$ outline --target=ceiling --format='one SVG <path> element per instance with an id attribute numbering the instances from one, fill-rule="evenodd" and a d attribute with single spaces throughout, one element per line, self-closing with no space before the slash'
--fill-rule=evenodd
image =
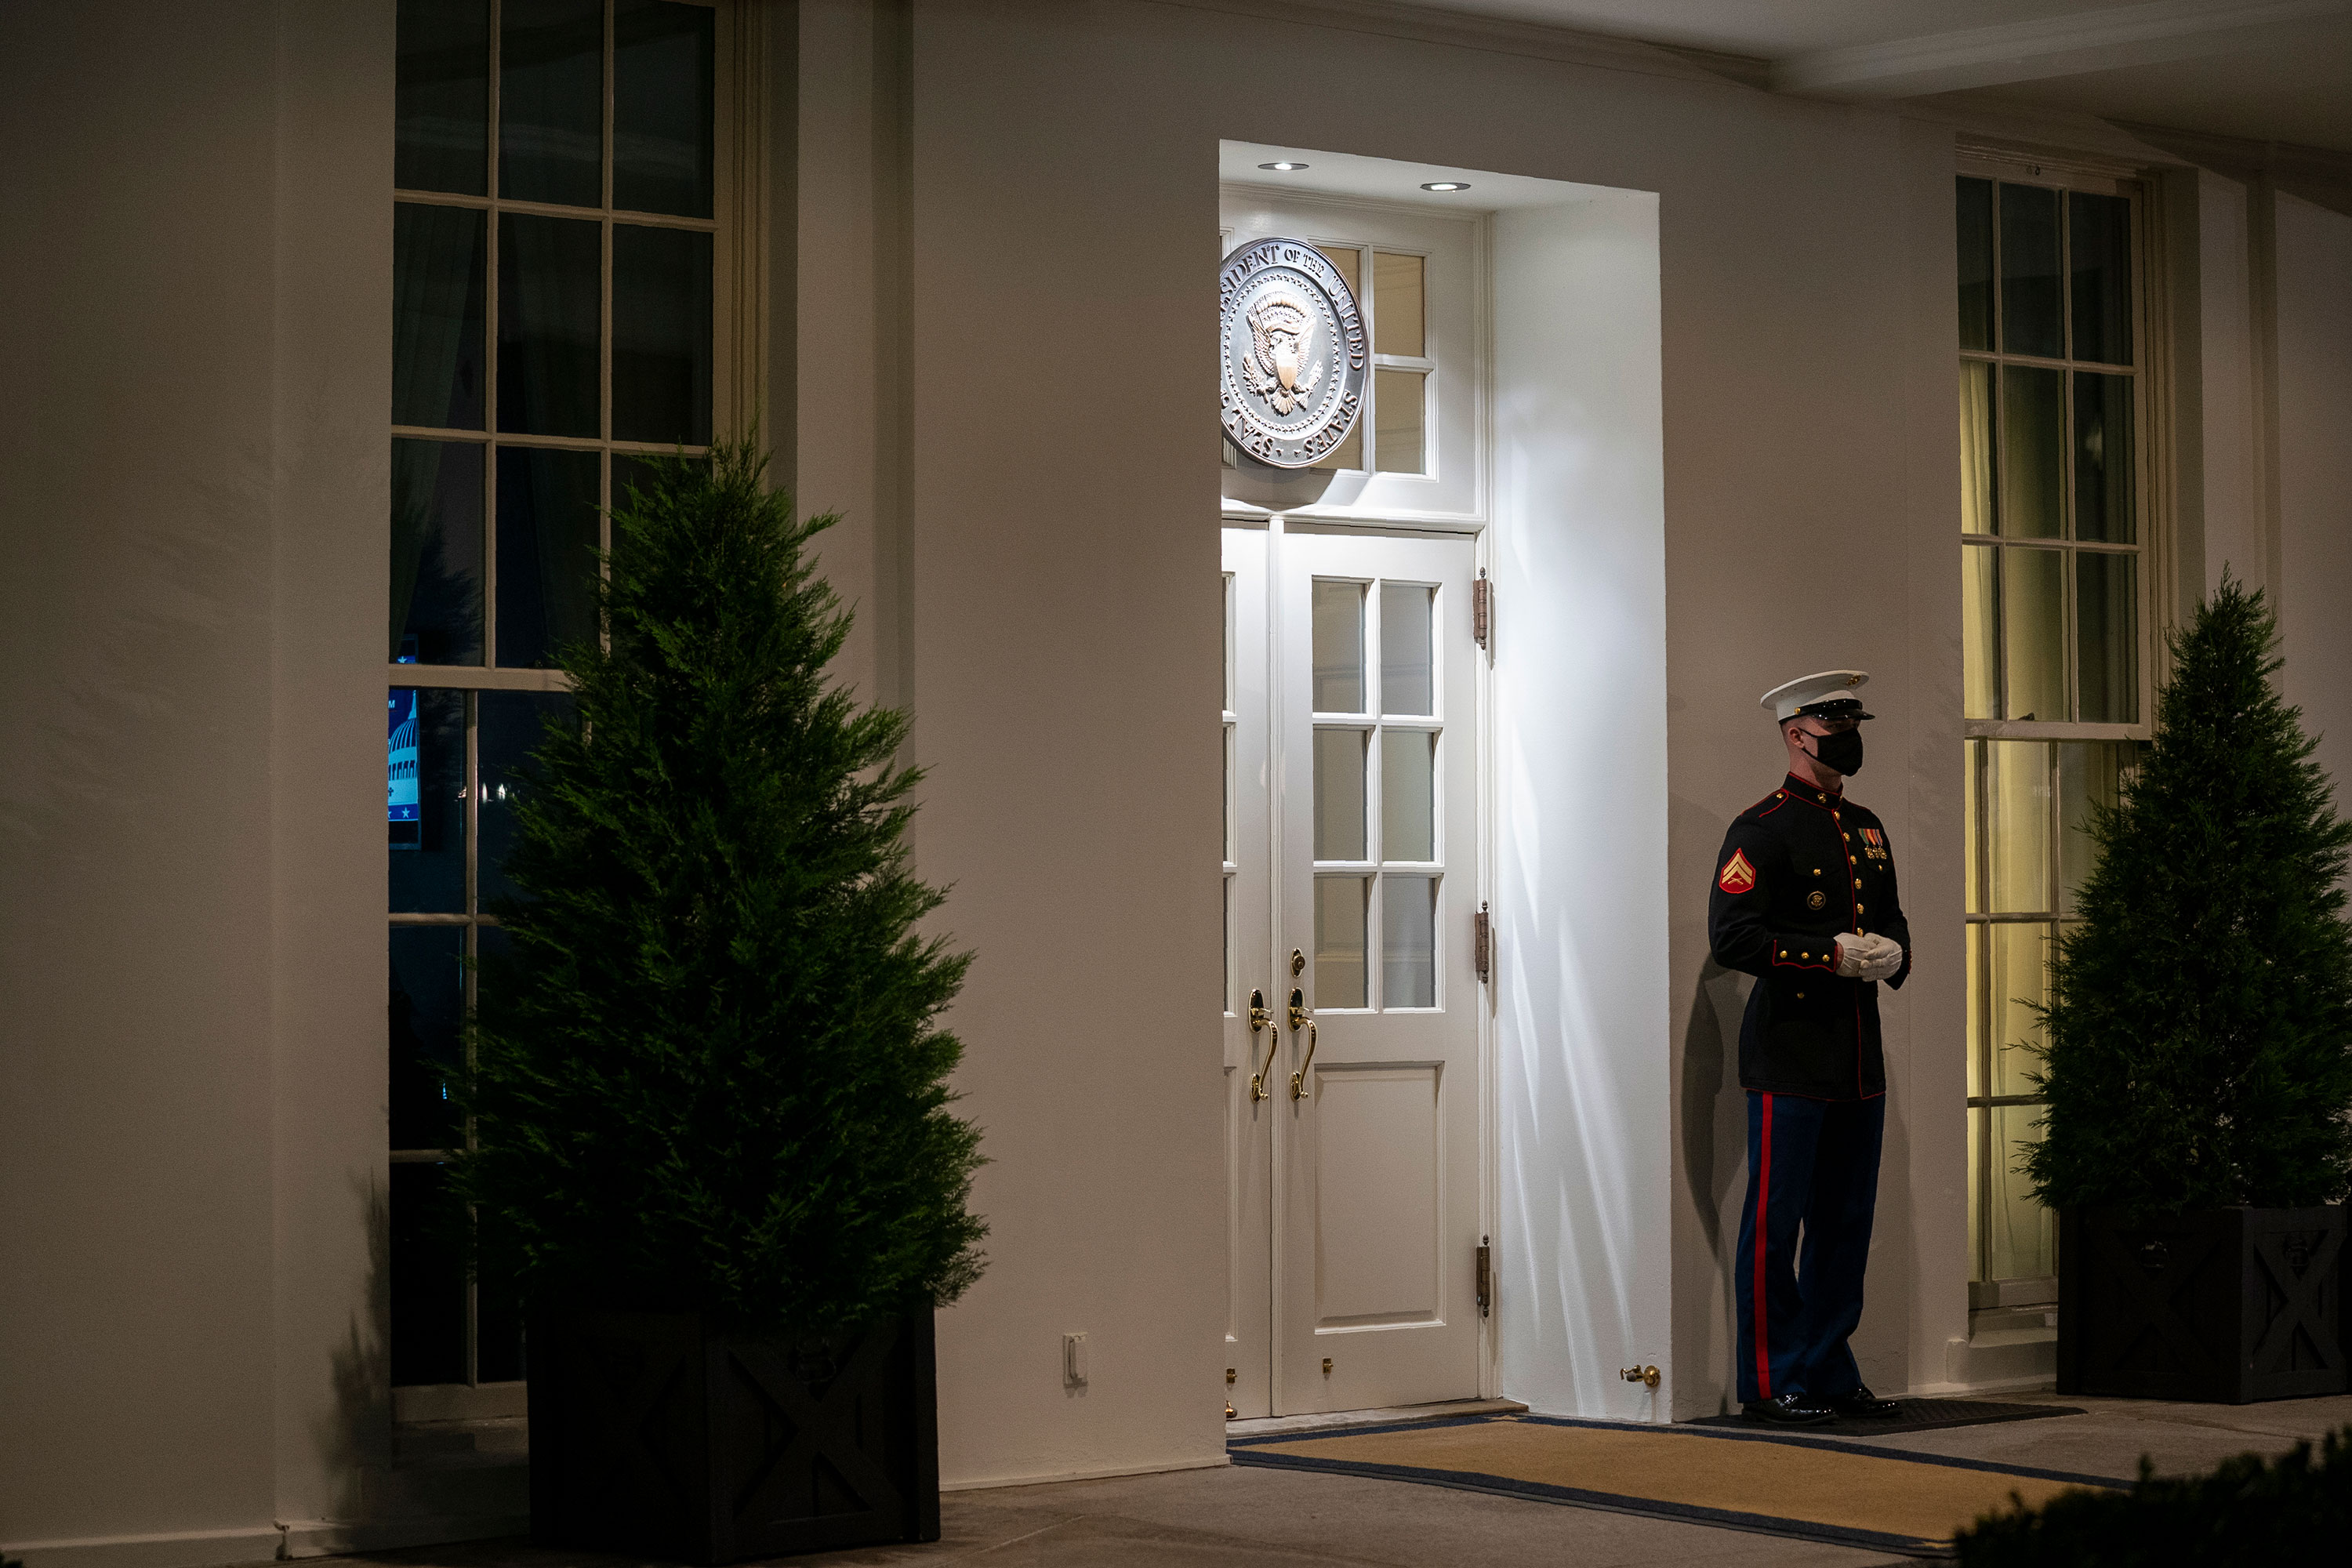
<path id="1" fill-rule="evenodd" d="M 2352 0 L 1412 0 L 1417 5 L 1738 56 L 1760 63 L 1755 74 L 1778 91 L 1859 101 L 2023 105 L 2260 142 L 2283 142 L 2352 153 Z"/>

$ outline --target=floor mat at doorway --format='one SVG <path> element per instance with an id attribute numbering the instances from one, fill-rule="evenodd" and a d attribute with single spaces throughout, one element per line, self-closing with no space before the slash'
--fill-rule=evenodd
<path id="1" fill-rule="evenodd" d="M 1233 1463 L 1432 1484 L 1921 1556 L 1948 1555 L 1953 1532 L 2017 1495 L 2034 1505 L 2072 1488 L 2124 1488 L 2126 1480 L 1882 1448 L 1819 1438 L 1687 1425 L 1668 1427 L 1520 1415 L 1424 1422 L 1328 1434 L 1236 1439 L 1227 1445 Z"/>
<path id="2" fill-rule="evenodd" d="M 1900 1408 L 1895 1415 L 1881 1419 L 1842 1418 L 1832 1426 L 1820 1429 L 1822 1436 L 1876 1437 L 1954 1427 L 2085 1414 L 2078 1406 L 1947 1398 L 1905 1398 L 1895 1401 Z M 1726 1426 L 1753 1431 L 1756 1425 L 1739 1414 L 1702 1417 L 1681 1425 L 1698 1426 Z"/>

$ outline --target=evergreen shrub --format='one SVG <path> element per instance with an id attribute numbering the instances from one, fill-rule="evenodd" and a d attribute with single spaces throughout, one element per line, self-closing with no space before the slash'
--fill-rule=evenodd
<path id="1" fill-rule="evenodd" d="M 764 489 L 764 459 L 748 445 L 719 445 L 709 462 L 667 458 L 612 512 L 614 545 L 598 596 L 604 637 L 562 650 L 576 710 L 548 728 L 533 757 L 505 871 L 520 893 L 497 907 L 509 951 L 484 963 L 463 1100 L 478 1147 L 454 1162 L 452 1194 L 478 1215 L 479 1267 L 537 1303 L 562 1307 L 703 1311 L 754 1332 L 840 1330 L 952 1300 L 979 1276 L 985 1226 L 967 1210 L 979 1133 L 949 1110 L 960 1042 L 937 1024 L 970 960 L 915 929 L 944 896 L 911 875 L 906 840 L 919 771 L 893 761 L 908 731 L 904 713 L 858 705 L 827 674 L 851 618 L 815 571 L 808 547 L 835 517 L 794 518 L 787 499 Z"/>
<path id="2" fill-rule="evenodd" d="M 2308 1441 L 2274 1461 L 2252 1453 L 2226 1461 L 2207 1477 L 2159 1479 L 2144 1456 L 2138 1481 L 2126 1492 L 2069 1491 L 2034 1510 L 2019 1503 L 1980 1520 L 1955 1538 L 1961 1568 L 2271 1568 L 2280 1565 L 2340 1561 L 2352 1537 L 2352 1426 L 2326 1436 L 2315 1457 Z"/>
<path id="3" fill-rule="evenodd" d="M 2027 1155 L 2037 1195 L 2045 1205 L 2114 1205 L 2139 1216 L 2219 1206 L 2298 1207 L 2342 1200 L 2352 1174 L 2352 928 L 2347 928 L 2344 886 L 2352 827 L 2336 817 L 2329 781 L 2311 758 L 2315 744 L 2274 689 L 2276 621 L 2261 594 L 2227 576 L 2186 629 L 2171 637 L 2172 669 L 2158 696 L 2155 738 L 2115 805 L 2091 809 L 2097 862 L 2076 902 L 2081 922 L 2057 942 L 2043 1022 L 2044 1140 Z"/>

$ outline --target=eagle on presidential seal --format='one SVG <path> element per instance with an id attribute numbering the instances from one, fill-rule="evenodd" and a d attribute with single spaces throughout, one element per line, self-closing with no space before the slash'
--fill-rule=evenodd
<path id="1" fill-rule="evenodd" d="M 1287 291 L 1273 290 L 1262 297 L 1245 316 L 1253 335 L 1253 348 L 1243 359 L 1250 390 L 1265 400 L 1277 416 L 1288 416 L 1295 407 L 1304 406 L 1323 375 L 1322 364 L 1306 363 L 1314 318 L 1304 301 Z"/>

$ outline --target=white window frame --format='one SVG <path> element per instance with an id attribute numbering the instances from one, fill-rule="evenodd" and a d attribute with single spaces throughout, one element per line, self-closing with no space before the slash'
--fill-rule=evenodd
<path id="1" fill-rule="evenodd" d="M 2126 723 L 1964 718 L 1964 788 L 1969 793 L 1969 833 L 1982 836 L 1986 852 L 1966 844 L 1962 862 L 1977 884 L 1964 889 L 1964 928 L 1973 933 L 2004 924 L 2037 924 L 2063 930 L 2062 910 L 1995 913 L 1989 910 L 1993 805 L 1987 780 L 1976 766 L 1977 741 L 2144 742 L 2151 738 L 2172 563 L 2173 535 L 2165 461 L 2168 348 L 2158 307 L 2160 248 L 2156 184 L 2134 170 L 2096 159 L 1964 148 L 1954 176 L 1993 181 L 1994 328 L 1990 349 L 1961 348 L 1958 362 L 1989 363 L 1997 384 L 2002 363 L 2133 377 L 2135 543 L 2119 547 L 2064 539 L 2011 541 L 2008 536 L 1961 533 L 1961 549 L 2054 548 L 2065 556 L 2062 655 L 2069 715 L 2079 708 L 2074 560 L 2084 550 L 2133 555 L 2137 718 Z M 2068 191 L 2124 197 L 2130 202 L 2132 356 L 2127 365 L 2017 354 L 2001 349 L 1999 327 L 1999 195 L 2000 184 Z M 2056 1277 L 1993 1279 L 1990 1266 L 1996 1109 L 2043 1103 L 2040 1095 L 1995 1095 L 1994 1033 L 2001 1013 L 1990 990 L 1993 968 L 1989 956 L 1969 972 L 1971 1078 L 1979 1092 L 1966 1097 L 1971 1129 L 1969 1180 L 1970 1309 L 1976 1326 L 1997 1327 L 2020 1309 L 2030 1317 L 2055 1308 Z M 2067 351 L 2072 351 L 2071 240 L 2061 205 L 2061 307 Z M 2053 906 L 2061 900 L 2061 802 L 2053 796 L 2047 823 Z M 2072 452 L 2073 399 L 2064 397 L 2065 449 Z M 1973 1120 L 1983 1111 L 1986 1136 L 1976 1138 Z M 1993 637 L 2001 638 L 1999 602 L 1995 602 Z M 1997 418 L 1996 448 L 2005 440 Z"/>
<path id="2" fill-rule="evenodd" d="M 463 913 L 388 912 L 389 927 L 460 927 L 465 929 L 465 1009 L 473 1011 L 479 931 L 499 923 L 478 909 L 479 693 L 501 691 L 563 693 L 572 684 L 562 670 L 497 666 L 497 448 L 528 447 L 598 453 L 599 547 L 609 550 L 614 457 L 706 454 L 708 447 L 612 440 L 612 235 L 615 223 L 712 233 L 713 435 L 739 428 L 759 403 L 764 378 L 763 234 L 765 215 L 766 8 L 757 0 L 682 0 L 717 12 L 713 68 L 713 207 L 708 220 L 618 208 L 613 205 L 614 107 L 614 0 L 605 0 L 601 205 L 583 208 L 509 200 L 498 195 L 500 0 L 488 0 L 488 195 L 394 188 L 394 203 L 467 207 L 486 215 L 482 428 L 470 430 L 391 425 L 387 436 L 483 447 L 483 660 L 478 667 L 388 663 L 388 687 L 467 693 L 464 837 L 466 906 Z M 600 289 L 599 437 L 572 437 L 506 434 L 497 430 L 499 215 L 506 211 L 600 221 L 602 231 Z M 479 1381 L 478 1303 L 467 1286 L 464 1383 L 394 1386 L 392 1417 L 396 1424 L 508 1418 L 522 1415 L 525 1381 Z M 446 1150 L 392 1149 L 391 1163 L 436 1163 L 448 1157 Z"/>

